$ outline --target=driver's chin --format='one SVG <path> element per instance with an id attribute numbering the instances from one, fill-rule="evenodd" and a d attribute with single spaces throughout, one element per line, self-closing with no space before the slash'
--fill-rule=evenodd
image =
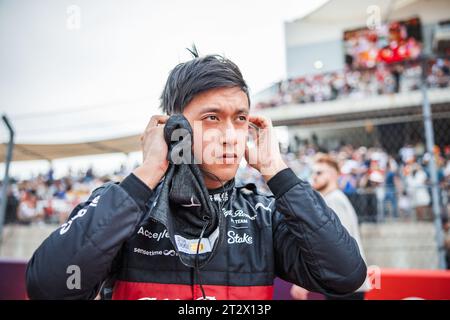
<path id="1" fill-rule="evenodd" d="M 234 178 L 239 167 L 239 163 L 235 164 L 215 164 L 205 165 L 207 164 L 199 165 L 203 172 L 204 171 L 211 173 L 223 182 L 226 182 Z"/>

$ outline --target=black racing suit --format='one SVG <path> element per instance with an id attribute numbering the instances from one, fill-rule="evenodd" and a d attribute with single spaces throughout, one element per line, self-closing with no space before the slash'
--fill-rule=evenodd
<path id="1" fill-rule="evenodd" d="M 359 252 L 358 245 L 341 224 L 337 216 L 325 203 L 321 196 L 311 188 L 309 184 L 299 179 L 291 169 L 284 169 L 267 182 L 274 196 L 259 194 L 253 185 L 236 186 L 233 182 L 225 193 L 211 191 L 211 200 L 224 201 L 223 213 L 226 217 L 226 235 L 215 256 L 200 272 L 204 292 L 207 299 L 272 299 L 273 281 L 275 276 L 313 291 L 333 296 L 341 296 L 353 292 L 361 286 L 366 277 L 366 266 Z M 75 208 L 66 223 L 52 233 L 36 251 L 28 264 L 26 275 L 28 295 L 32 299 L 94 299 L 106 282 L 111 285 L 113 299 L 200 299 L 202 295 L 193 270 L 181 263 L 164 227 L 160 223 L 145 218 L 154 203 L 161 185 L 152 190 L 131 173 L 120 183 L 108 183 L 93 191 L 89 199 Z M 79 276 L 79 285 L 73 285 L 74 276 Z"/>

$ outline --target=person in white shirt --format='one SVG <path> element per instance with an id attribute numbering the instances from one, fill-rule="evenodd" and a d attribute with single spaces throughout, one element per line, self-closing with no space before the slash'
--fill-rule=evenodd
<path id="1" fill-rule="evenodd" d="M 36 190 L 26 190 L 24 193 L 19 205 L 18 210 L 17 216 L 19 221 L 24 224 L 29 224 L 33 222 L 39 221 L 43 219 L 43 213 L 39 209 L 37 205 L 38 201 L 37 202 Z"/>
<path id="2" fill-rule="evenodd" d="M 340 172 L 338 162 L 332 157 L 325 154 L 318 154 L 315 159 L 312 174 L 312 187 L 322 195 L 327 205 L 335 212 L 342 224 L 357 243 L 362 257 L 366 260 L 361 242 L 358 223 L 358 219 L 355 210 L 347 197 L 339 188 L 338 184 L 339 172 Z M 367 279 L 358 290 L 344 298 L 350 300 L 363 300 L 366 291 L 370 290 L 370 285 Z M 303 300 L 307 299 L 308 291 L 294 284 L 291 289 L 291 294 L 294 299 Z M 325 297 L 328 299 L 334 299 L 330 297 Z"/>

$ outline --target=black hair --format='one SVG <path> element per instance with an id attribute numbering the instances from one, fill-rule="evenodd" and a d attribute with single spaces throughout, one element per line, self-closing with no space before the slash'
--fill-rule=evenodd
<path id="1" fill-rule="evenodd" d="M 182 113 L 187 104 L 198 94 L 205 91 L 216 88 L 230 87 L 239 87 L 247 96 L 248 102 L 250 107 L 250 100 L 248 87 L 237 65 L 230 60 L 220 55 L 208 55 L 200 57 L 194 44 L 192 49 L 188 49 L 193 56 L 192 60 L 177 65 L 170 73 L 160 98 L 161 102 L 160 107 L 165 114 L 170 115 L 178 113 Z"/>

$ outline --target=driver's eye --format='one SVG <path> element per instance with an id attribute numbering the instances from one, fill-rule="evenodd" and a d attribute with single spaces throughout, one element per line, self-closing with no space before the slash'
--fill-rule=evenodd
<path id="1" fill-rule="evenodd" d="M 207 119 L 215 121 L 218 120 L 218 117 L 214 115 L 210 115 L 206 117 L 208 118 Z"/>

